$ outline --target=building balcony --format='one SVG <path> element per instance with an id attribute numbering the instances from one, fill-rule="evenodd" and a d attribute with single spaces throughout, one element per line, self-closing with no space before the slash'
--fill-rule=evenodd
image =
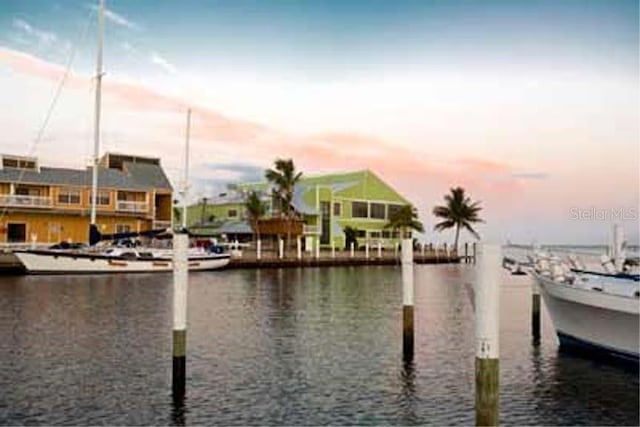
<path id="1" fill-rule="evenodd" d="M 319 235 L 321 234 L 321 230 L 319 226 L 311 225 L 303 225 L 303 234 L 306 235 Z"/>
<path id="2" fill-rule="evenodd" d="M 152 227 L 154 230 L 161 229 L 166 229 L 171 228 L 172 224 L 172 222 L 170 221 L 154 220 L 153 223 Z"/>
<path id="3" fill-rule="evenodd" d="M 17 195 L 0 195 L 0 206 L 17 207 L 47 208 L 52 207 L 53 203 L 51 197 L 39 196 Z"/>
<path id="4" fill-rule="evenodd" d="M 144 202 L 128 201 L 116 201 L 116 210 L 118 211 L 132 213 L 147 213 L 149 209 L 148 203 Z"/>

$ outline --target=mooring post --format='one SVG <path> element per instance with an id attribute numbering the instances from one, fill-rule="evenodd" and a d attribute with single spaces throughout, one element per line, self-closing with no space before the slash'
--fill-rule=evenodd
<path id="1" fill-rule="evenodd" d="M 403 355 L 405 360 L 412 360 L 414 352 L 414 292 L 413 269 L 413 247 L 411 239 L 404 238 L 402 242 L 401 256 L 403 293 Z"/>
<path id="2" fill-rule="evenodd" d="M 369 257 L 369 244 L 368 240 L 365 244 L 365 257 L 368 261 Z"/>
<path id="3" fill-rule="evenodd" d="M 617 273 L 622 272 L 624 267 L 625 258 L 626 258 L 624 247 L 624 231 L 622 227 L 618 224 L 614 224 L 613 229 L 613 244 L 612 257 L 615 267 Z"/>
<path id="4" fill-rule="evenodd" d="M 353 258 L 354 256 L 354 242 L 351 242 L 350 245 L 350 258 Z"/>
<path id="5" fill-rule="evenodd" d="M 382 258 L 382 247 L 381 242 L 382 241 L 378 240 L 377 245 L 377 256 L 378 258 Z"/>
<path id="6" fill-rule="evenodd" d="M 300 235 L 296 240 L 297 252 L 297 258 L 299 261 L 302 257 L 301 239 Z"/>
<path id="7" fill-rule="evenodd" d="M 172 378 L 172 389 L 174 398 L 182 398 L 185 394 L 186 368 L 186 333 L 187 311 L 188 266 L 187 252 L 188 250 L 188 234 L 175 232 L 173 236 L 173 355 Z"/>
<path id="8" fill-rule="evenodd" d="M 278 241 L 278 258 L 281 259 L 283 258 L 284 254 L 284 243 L 283 239 L 279 238 Z"/>
<path id="9" fill-rule="evenodd" d="M 540 343 L 541 333 L 541 322 L 540 311 L 541 307 L 540 294 L 540 289 L 538 284 L 535 279 L 531 278 L 532 284 L 532 315 L 531 320 L 533 343 L 536 345 Z"/>
<path id="10" fill-rule="evenodd" d="M 499 422 L 499 333 L 500 287 L 501 249 L 499 245 L 484 244 L 481 247 L 480 264 L 477 274 L 475 286 L 475 342 L 476 358 L 475 363 L 476 385 L 475 390 L 476 426 L 497 426 Z"/>

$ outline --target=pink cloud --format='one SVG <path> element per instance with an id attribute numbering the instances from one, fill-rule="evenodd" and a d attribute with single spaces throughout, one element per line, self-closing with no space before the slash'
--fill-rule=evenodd
<path id="1" fill-rule="evenodd" d="M 510 198 L 504 198 L 504 194 L 515 194 L 521 184 L 512 178 L 513 171 L 510 165 L 488 159 L 468 157 L 450 160 L 428 158 L 408 148 L 378 137 L 345 131 L 297 136 L 257 123 L 228 117 L 216 111 L 202 107 L 194 107 L 192 133 L 194 140 L 213 148 L 233 149 L 239 156 L 246 155 L 262 158 L 269 163 L 276 157 L 292 157 L 302 170 L 341 170 L 370 169 L 395 186 L 412 194 L 423 193 L 423 189 L 444 193 L 452 186 L 461 185 L 487 197 L 497 204 L 509 203 Z M 136 114 L 146 114 L 154 112 L 176 112 L 176 120 L 160 124 L 154 131 L 172 134 L 179 140 L 184 132 L 184 120 L 178 120 L 190 105 L 185 100 L 161 94 L 144 86 L 105 79 L 105 97 L 119 103 Z M 58 82 L 65 70 L 61 67 L 21 52 L 0 48 L 0 62 L 25 75 Z M 87 77 L 71 74 L 67 84 L 72 87 L 85 89 L 91 80 Z"/>

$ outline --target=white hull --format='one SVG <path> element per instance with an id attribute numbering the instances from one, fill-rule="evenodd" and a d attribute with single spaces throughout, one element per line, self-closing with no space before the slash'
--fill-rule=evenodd
<path id="1" fill-rule="evenodd" d="M 148 259 L 123 259 L 119 257 L 110 257 L 98 255 L 92 256 L 86 253 L 77 253 L 45 251 L 26 251 L 22 252 L 15 252 L 15 256 L 20 260 L 29 274 L 94 274 L 117 273 L 139 273 L 168 272 L 173 270 L 173 264 L 170 258 Z M 195 271 L 212 270 L 221 268 L 227 265 L 229 261 L 229 255 L 216 254 L 189 257 L 189 271 Z"/>
<path id="2" fill-rule="evenodd" d="M 639 299 L 633 296 L 618 295 L 595 290 L 588 287 L 581 287 L 570 284 L 560 283 L 536 273 L 535 278 L 539 283 L 544 301 L 559 338 L 562 344 L 573 344 L 603 350 L 617 356 L 633 359 L 638 359 L 639 349 Z"/>

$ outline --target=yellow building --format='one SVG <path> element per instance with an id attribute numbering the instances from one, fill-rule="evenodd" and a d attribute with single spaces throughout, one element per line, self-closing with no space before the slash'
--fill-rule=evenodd
<path id="1" fill-rule="evenodd" d="M 63 241 L 87 243 L 90 218 L 92 167 L 83 170 L 62 168 L 41 167 L 37 158 L 6 155 L 0 155 L 0 242 L 11 243 L 29 242 L 50 243 Z M 169 227 L 171 223 L 173 202 L 171 185 L 157 158 L 153 158 L 107 153 L 100 159 L 98 173 L 97 225 L 102 234 L 133 232 Z"/>

